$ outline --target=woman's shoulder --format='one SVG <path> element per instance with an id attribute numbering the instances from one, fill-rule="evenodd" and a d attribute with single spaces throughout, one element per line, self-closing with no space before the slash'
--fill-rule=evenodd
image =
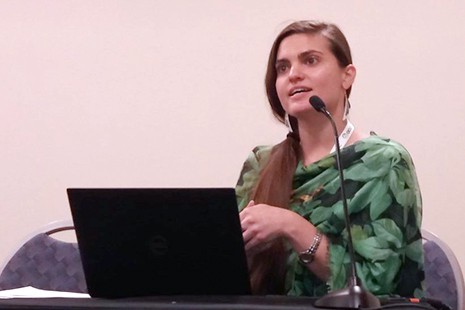
<path id="1" fill-rule="evenodd" d="M 410 165 L 413 165 L 413 161 L 410 154 L 404 145 L 394 139 L 383 136 L 378 135 L 372 131 L 369 136 L 361 140 L 354 144 L 354 148 L 355 152 L 365 152 L 365 158 L 370 157 L 370 158 L 387 159 L 396 160 L 401 159 L 406 162 Z"/>
<path id="2" fill-rule="evenodd" d="M 253 148 L 249 153 L 244 163 L 242 168 L 241 175 L 253 173 L 258 173 L 261 169 L 269 157 L 273 146 L 264 145 L 260 145 Z"/>
<path id="3" fill-rule="evenodd" d="M 269 157 L 273 148 L 273 145 L 258 145 L 260 146 L 255 146 L 249 154 L 248 157 L 248 161 L 252 161 L 261 162 L 266 161 Z"/>
<path id="4" fill-rule="evenodd" d="M 358 141 L 355 145 L 361 145 L 357 147 L 360 148 L 377 148 L 375 149 L 384 148 L 388 149 L 390 148 L 395 149 L 403 153 L 405 152 L 408 153 L 407 149 L 399 142 L 391 138 L 385 137 L 386 136 L 381 136 L 372 131 L 369 136 L 365 137 L 365 138 Z"/>

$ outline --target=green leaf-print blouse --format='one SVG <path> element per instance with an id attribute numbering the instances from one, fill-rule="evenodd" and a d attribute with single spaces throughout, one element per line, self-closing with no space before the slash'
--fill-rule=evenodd
<path id="1" fill-rule="evenodd" d="M 345 182 L 358 275 L 364 287 L 377 295 L 423 296 L 422 283 L 424 278 L 422 241 L 420 229 L 421 219 L 421 198 L 414 167 L 411 157 L 405 148 L 392 140 L 373 135 L 341 150 L 341 158 L 343 162 Z M 339 188 L 340 184 L 335 155 L 335 152 L 308 166 L 298 163 L 293 180 L 293 193 L 289 203 L 289 208 L 307 219 L 329 238 L 329 259 L 331 274 L 328 283 L 322 282 L 298 261 L 297 254 L 289 247 L 289 255 L 287 264 L 286 289 L 288 295 L 322 296 L 329 290 L 339 289 L 346 286 L 349 267 L 349 256 L 346 245 L 347 236 Z M 262 146 L 254 149 L 245 162 L 236 188 L 237 197 L 240 211 L 250 200 L 249 196 L 258 178 L 259 172 L 269 157 L 272 146 Z"/>

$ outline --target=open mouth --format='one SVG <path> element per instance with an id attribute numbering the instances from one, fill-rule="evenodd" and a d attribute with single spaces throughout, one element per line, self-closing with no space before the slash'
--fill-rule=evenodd
<path id="1" fill-rule="evenodd" d="M 297 87 L 299 88 L 294 88 L 289 92 L 289 96 L 293 96 L 297 94 L 311 91 L 312 89 L 304 87 Z"/>

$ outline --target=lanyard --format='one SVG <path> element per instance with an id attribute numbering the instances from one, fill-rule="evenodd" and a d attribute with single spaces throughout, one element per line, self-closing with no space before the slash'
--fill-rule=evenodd
<path id="1" fill-rule="evenodd" d="M 344 148 L 344 147 L 354 131 L 354 125 L 348 120 L 347 119 L 347 123 L 344 129 L 341 133 L 338 138 L 339 144 L 341 149 Z M 331 153 L 333 153 L 336 149 L 336 145 L 334 145 L 330 152 Z"/>

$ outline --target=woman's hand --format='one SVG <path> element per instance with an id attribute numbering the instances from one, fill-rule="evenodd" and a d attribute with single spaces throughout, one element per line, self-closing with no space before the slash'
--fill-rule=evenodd
<path id="1" fill-rule="evenodd" d="M 289 241 L 294 250 L 299 253 L 309 248 L 317 231 L 315 227 L 308 221 L 296 213 L 287 209 L 275 207 L 265 204 L 256 204 L 251 200 L 248 205 L 240 212 L 240 218 L 245 246 L 246 251 L 248 258 L 252 258 L 256 254 L 262 251 L 271 245 L 272 241 L 282 237 Z M 328 279 L 330 274 L 328 258 L 328 240 L 324 235 L 319 247 L 315 255 L 314 261 L 310 264 L 305 265 L 308 269 L 324 281 Z"/>
<path id="2" fill-rule="evenodd" d="M 265 204 L 259 204 L 255 205 L 253 201 L 250 201 L 248 205 L 240 212 L 240 217 L 246 252 L 247 250 L 248 255 L 260 252 L 268 247 L 275 239 L 283 236 L 285 226 L 288 220 L 290 211 L 282 208 L 275 207 Z"/>

